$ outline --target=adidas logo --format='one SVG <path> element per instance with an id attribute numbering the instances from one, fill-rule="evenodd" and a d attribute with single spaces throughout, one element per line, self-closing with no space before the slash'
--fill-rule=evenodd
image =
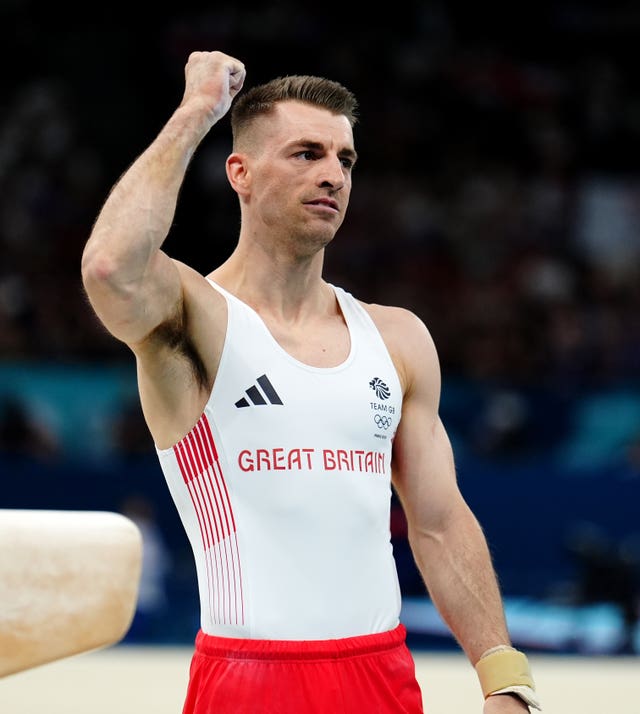
<path id="1" fill-rule="evenodd" d="M 248 407 L 252 405 L 256 406 L 269 404 L 276 405 L 282 405 L 283 403 L 275 389 L 265 374 L 257 378 L 257 384 L 261 389 L 254 385 L 250 386 L 245 392 L 246 396 L 234 403 L 237 408 Z"/>

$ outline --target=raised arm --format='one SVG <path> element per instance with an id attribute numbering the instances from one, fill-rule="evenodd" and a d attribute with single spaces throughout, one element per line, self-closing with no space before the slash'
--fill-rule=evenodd
<path id="1" fill-rule="evenodd" d="M 113 187 L 94 225 L 82 257 L 82 276 L 85 289 L 96 314 L 115 337 L 132 346 L 141 342 L 160 325 L 179 316 L 183 310 L 183 274 L 178 267 L 161 249 L 174 217 L 178 195 L 190 161 L 197 147 L 210 129 L 229 109 L 233 98 L 241 89 L 245 75 L 243 63 L 220 52 L 193 52 L 185 68 L 185 89 L 182 102 L 152 143 L 136 160 Z"/>
<path id="2" fill-rule="evenodd" d="M 501 595 L 485 537 L 479 524 L 458 488 L 451 445 L 439 416 L 440 372 L 435 346 L 424 324 L 409 311 L 394 310 L 393 326 L 386 327 L 386 336 L 405 387 L 402 418 L 394 442 L 394 485 L 404 508 L 408 523 L 410 544 L 417 564 L 433 602 L 472 664 L 476 666 L 483 655 L 496 646 L 511 651 Z M 528 707 L 517 696 L 491 696 L 486 700 L 484 714 L 514 714 L 528 711 Z M 509 654 L 501 665 L 509 667 Z M 512 683 L 521 684 L 522 678 Z"/>

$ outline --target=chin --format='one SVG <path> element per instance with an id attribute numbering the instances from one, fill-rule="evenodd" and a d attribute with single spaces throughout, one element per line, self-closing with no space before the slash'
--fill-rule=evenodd
<path id="1" fill-rule="evenodd" d="M 336 230 L 327 230 L 325 231 L 317 231 L 300 234 L 294 239 L 295 249 L 300 257 L 307 256 L 312 256 L 323 250 L 328 245 L 332 242 L 336 234 Z"/>

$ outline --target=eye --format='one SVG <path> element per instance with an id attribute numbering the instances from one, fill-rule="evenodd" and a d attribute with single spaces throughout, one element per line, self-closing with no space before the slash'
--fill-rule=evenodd
<path id="1" fill-rule="evenodd" d="M 344 168 L 351 170 L 353 167 L 355 162 L 351 159 L 349 158 L 343 157 L 340 159 Z"/>
<path id="2" fill-rule="evenodd" d="M 315 151 L 307 149 L 294 154 L 296 157 L 304 159 L 306 161 L 312 161 L 317 159 L 317 155 Z"/>

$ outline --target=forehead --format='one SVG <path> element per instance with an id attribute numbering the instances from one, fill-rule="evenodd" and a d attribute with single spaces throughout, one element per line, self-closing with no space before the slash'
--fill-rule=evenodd
<path id="1" fill-rule="evenodd" d="M 290 100 L 275 104 L 274 111 L 267 116 L 260 117 L 257 127 L 264 138 L 282 144 L 303 140 L 315 141 L 324 144 L 330 143 L 340 148 L 346 148 L 353 149 L 353 133 L 349 120 L 344 115 L 335 114 L 324 108 L 298 101 Z"/>

